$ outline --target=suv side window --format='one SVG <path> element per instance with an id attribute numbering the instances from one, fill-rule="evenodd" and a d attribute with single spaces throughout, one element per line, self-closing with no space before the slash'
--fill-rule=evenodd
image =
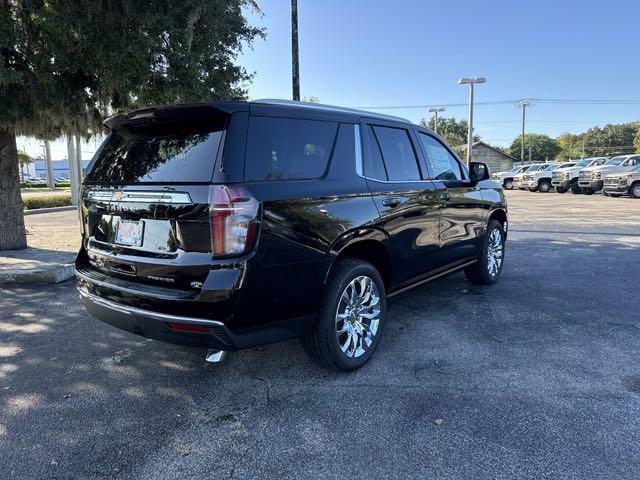
<path id="1" fill-rule="evenodd" d="M 324 174 L 331 154 L 338 127 L 338 123 L 313 120 L 250 116 L 247 140 L 245 167 L 245 181 L 269 181 L 318 178 Z"/>
<path id="2" fill-rule="evenodd" d="M 400 128 L 377 126 L 373 126 L 372 129 L 384 162 L 388 180 L 393 181 L 420 181 L 421 178 L 416 156 L 407 130 Z"/>
<path id="3" fill-rule="evenodd" d="M 424 148 L 426 157 L 430 167 L 433 178 L 439 180 L 461 180 L 464 178 L 459 163 L 444 146 L 439 141 L 427 134 L 419 132 L 418 136 Z"/>
<path id="4" fill-rule="evenodd" d="M 372 126 L 368 126 L 368 138 L 370 155 L 366 155 L 364 158 L 364 166 L 363 164 L 364 175 L 369 178 L 384 180 L 388 180 L 386 169 L 384 165 L 382 155 Z"/>

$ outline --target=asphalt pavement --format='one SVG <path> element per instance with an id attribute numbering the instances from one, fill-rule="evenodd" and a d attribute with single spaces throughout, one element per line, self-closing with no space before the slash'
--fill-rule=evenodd
<path id="1" fill-rule="evenodd" d="M 72 280 L 55 285 L 0 288 L 0 479 L 62 478 L 167 479 L 289 478 L 552 479 L 637 479 L 640 468 L 640 307 L 638 288 L 640 257 L 640 201 L 587 196 L 509 192 L 511 215 L 505 270 L 499 283 L 491 287 L 472 286 L 461 273 L 420 287 L 392 299 L 383 342 L 368 366 L 349 374 L 328 372 L 312 363 L 296 340 L 230 354 L 220 366 L 204 363 L 204 352 L 151 341 L 116 330 L 89 317 L 80 306 Z"/>

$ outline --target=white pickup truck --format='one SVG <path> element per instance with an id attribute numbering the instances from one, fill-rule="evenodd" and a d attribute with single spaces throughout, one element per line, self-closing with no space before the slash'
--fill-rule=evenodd
<path id="1" fill-rule="evenodd" d="M 527 189 L 532 192 L 536 192 L 539 191 L 545 193 L 549 192 L 551 188 L 551 176 L 554 169 L 558 167 L 559 163 L 545 163 L 547 164 L 542 164 L 535 170 L 530 170 L 524 173 L 520 189 Z"/>
<path id="2" fill-rule="evenodd" d="M 504 189 L 508 189 L 510 190 L 514 188 L 513 183 L 514 177 L 518 174 L 525 170 L 529 166 L 514 166 L 513 168 L 507 171 L 496 172 L 492 174 L 492 179 L 498 182 L 502 185 Z"/>
<path id="3" fill-rule="evenodd" d="M 571 167 L 566 167 L 564 165 L 552 172 L 552 185 L 556 190 L 557 193 L 564 193 L 570 190 L 573 194 L 581 193 L 581 189 L 578 184 L 578 176 L 581 169 L 597 166 L 604 164 L 609 159 L 606 157 L 595 157 L 593 158 L 586 158 L 578 161 Z"/>
<path id="4" fill-rule="evenodd" d="M 582 169 L 579 173 L 578 184 L 586 194 L 591 194 L 600 190 L 603 188 L 604 178 L 606 175 L 628 171 L 632 169 L 635 165 L 640 165 L 640 155 L 629 155 L 617 156 L 610 159 L 603 164 L 599 166 Z"/>

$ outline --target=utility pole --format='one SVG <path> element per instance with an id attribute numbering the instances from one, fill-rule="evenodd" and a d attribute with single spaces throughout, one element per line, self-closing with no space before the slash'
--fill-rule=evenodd
<path id="1" fill-rule="evenodd" d="M 299 67 L 298 34 L 298 23 L 297 0 L 291 0 L 291 36 L 292 58 L 292 95 L 294 101 L 300 101 Z"/>
<path id="2" fill-rule="evenodd" d="M 532 147 L 531 142 L 529 142 L 528 149 L 528 154 L 529 162 L 532 162 Z"/>
<path id="3" fill-rule="evenodd" d="M 75 140 L 75 159 L 77 166 L 77 167 L 79 174 L 79 183 L 81 184 L 83 179 L 82 160 L 81 148 L 81 144 L 80 137 L 76 135 Z"/>
<path id="4" fill-rule="evenodd" d="M 78 200 L 81 178 L 77 167 L 75 151 L 75 143 L 73 138 L 70 134 L 67 138 L 67 146 L 69 171 L 70 175 L 71 191 L 71 204 L 74 206 L 78 206 Z"/>
<path id="5" fill-rule="evenodd" d="M 428 110 L 430 113 L 434 113 L 434 131 L 437 135 L 438 131 L 438 112 L 442 112 L 446 109 L 442 107 L 434 107 L 436 108 L 431 108 Z"/>
<path id="6" fill-rule="evenodd" d="M 51 156 L 50 142 L 47 140 L 44 141 L 45 157 L 45 163 L 47 175 L 47 184 L 48 188 L 54 188 L 55 186 L 53 175 L 52 161 Z"/>
<path id="7" fill-rule="evenodd" d="M 473 138 L 473 113 L 474 91 L 474 85 L 487 82 L 484 77 L 476 77 L 472 78 L 462 77 L 456 82 L 460 85 L 468 84 L 470 86 L 469 95 L 469 111 L 468 124 L 467 147 L 467 158 L 466 160 L 468 168 L 471 161 L 472 154 Z"/>
<path id="8" fill-rule="evenodd" d="M 521 162 L 523 165 L 525 156 L 524 152 L 525 132 L 525 125 L 526 107 L 531 105 L 531 101 L 524 99 L 520 101 L 520 105 L 522 109 L 522 124 L 521 147 Z"/>

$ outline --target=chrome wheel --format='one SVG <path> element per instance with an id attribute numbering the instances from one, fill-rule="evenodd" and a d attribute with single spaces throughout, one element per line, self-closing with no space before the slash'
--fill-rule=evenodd
<path id="1" fill-rule="evenodd" d="M 343 291 L 338 304 L 335 320 L 336 328 L 336 337 L 340 348 L 345 355 L 350 358 L 356 358 L 362 356 L 372 344 L 380 323 L 380 295 L 375 282 L 370 277 L 362 275 L 352 280 Z"/>
<path id="2" fill-rule="evenodd" d="M 495 228 L 489 234 L 487 257 L 487 264 L 488 272 L 491 277 L 495 277 L 500 271 L 503 259 L 504 251 L 504 244 L 502 232 L 499 229 Z"/>
<path id="3" fill-rule="evenodd" d="M 640 184 L 638 184 L 634 186 L 632 190 L 632 196 L 636 198 L 640 198 Z"/>

